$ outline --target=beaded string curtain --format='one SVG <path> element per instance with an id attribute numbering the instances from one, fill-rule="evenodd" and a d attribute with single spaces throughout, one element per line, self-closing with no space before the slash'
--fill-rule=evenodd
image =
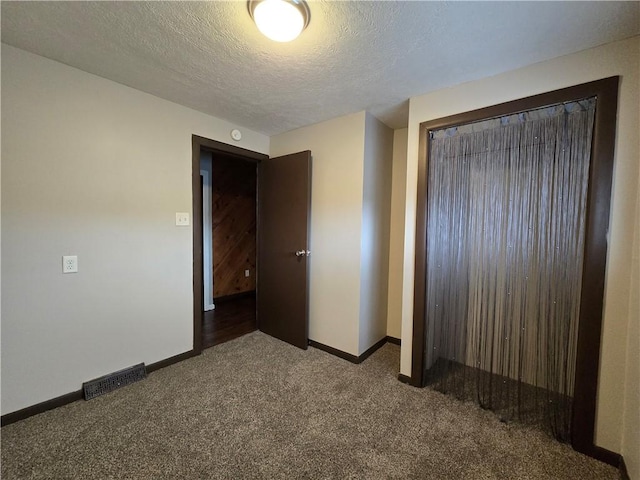
<path id="1" fill-rule="evenodd" d="M 595 105 L 593 99 L 557 105 L 518 114 L 431 132 L 428 177 L 427 259 L 425 357 L 427 383 L 439 390 L 479 404 L 498 413 L 504 421 L 515 419 L 525 423 L 539 425 L 560 440 L 570 442 L 570 434 L 585 230 L 587 188 Z"/>

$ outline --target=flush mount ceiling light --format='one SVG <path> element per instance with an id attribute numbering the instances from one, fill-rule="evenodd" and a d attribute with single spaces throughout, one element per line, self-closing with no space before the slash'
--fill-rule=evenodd
<path id="1" fill-rule="evenodd" d="M 303 0 L 248 0 L 248 7 L 249 13 L 262 34 L 275 41 L 282 42 L 288 42 L 293 40 L 299 36 L 302 31 L 306 28 L 310 20 L 310 11 L 307 3 Z"/>

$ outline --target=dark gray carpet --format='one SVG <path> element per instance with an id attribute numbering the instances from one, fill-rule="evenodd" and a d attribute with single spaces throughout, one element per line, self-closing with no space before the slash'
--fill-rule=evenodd
<path id="1" fill-rule="evenodd" d="M 427 389 L 416 389 L 398 382 L 399 348 L 389 343 L 360 365 L 354 365 L 316 349 L 300 350 L 258 332 L 208 350 L 201 356 L 150 374 L 148 379 L 88 402 L 80 401 L 2 428 L 2 479 L 236 479 L 253 478 L 370 479 L 395 478 L 451 479 L 619 479 L 617 470 L 585 456 L 528 427 L 501 423 L 494 414 Z"/>

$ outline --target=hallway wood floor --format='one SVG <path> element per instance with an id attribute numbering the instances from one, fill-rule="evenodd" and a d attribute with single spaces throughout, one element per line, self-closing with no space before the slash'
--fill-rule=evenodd
<path id="1" fill-rule="evenodd" d="M 203 349 L 211 347 L 228 341 L 251 332 L 257 329 L 256 316 L 256 304 L 255 295 L 217 302 L 215 309 L 204 313 L 203 328 L 202 333 Z"/>

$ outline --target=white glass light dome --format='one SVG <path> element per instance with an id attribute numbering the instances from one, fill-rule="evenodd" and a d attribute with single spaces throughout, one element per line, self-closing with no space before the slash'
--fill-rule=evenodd
<path id="1" fill-rule="evenodd" d="M 302 0 L 250 0 L 248 3 L 249 12 L 261 33 L 273 40 L 279 42 L 287 42 L 295 40 L 309 23 L 310 15 L 308 5 Z"/>

